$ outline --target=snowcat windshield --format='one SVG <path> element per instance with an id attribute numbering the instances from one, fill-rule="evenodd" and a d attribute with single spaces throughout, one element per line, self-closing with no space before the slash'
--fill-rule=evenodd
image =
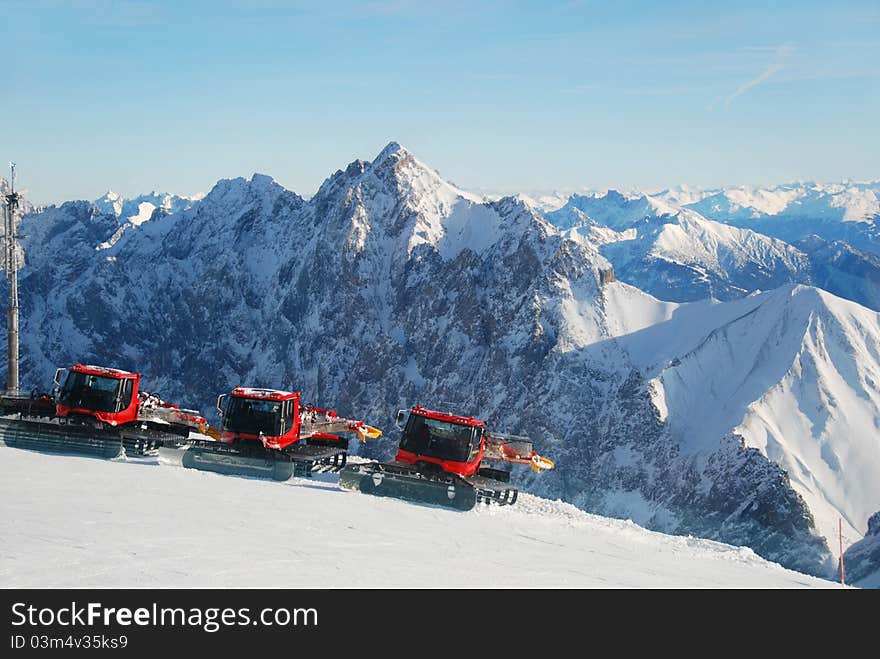
<path id="1" fill-rule="evenodd" d="M 258 435 L 262 433 L 267 436 L 280 436 L 281 402 L 255 399 L 231 397 L 224 418 L 224 429 L 229 431 L 247 434 Z"/>
<path id="2" fill-rule="evenodd" d="M 127 408 L 131 401 L 132 388 L 130 384 L 132 380 L 128 379 L 119 379 L 78 372 L 70 372 L 59 395 L 59 402 L 65 406 L 96 411 L 116 413 Z M 126 390 L 128 394 L 126 399 Z"/>
<path id="3" fill-rule="evenodd" d="M 406 425 L 400 445 L 401 449 L 420 455 L 458 462 L 467 462 L 471 452 L 472 442 L 475 438 L 474 427 L 461 425 L 411 414 Z"/>

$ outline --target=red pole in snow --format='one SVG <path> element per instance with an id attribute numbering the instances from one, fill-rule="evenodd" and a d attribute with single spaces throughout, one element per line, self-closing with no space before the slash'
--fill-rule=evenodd
<path id="1" fill-rule="evenodd" d="M 840 553 L 840 576 L 841 584 L 845 586 L 845 579 L 844 556 L 843 546 L 842 527 L 842 518 L 839 518 L 839 531 Z"/>

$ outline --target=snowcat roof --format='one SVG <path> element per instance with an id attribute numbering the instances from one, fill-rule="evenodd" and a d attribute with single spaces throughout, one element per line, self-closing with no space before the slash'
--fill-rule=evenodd
<path id="1" fill-rule="evenodd" d="M 100 376 L 118 379 L 127 379 L 141 376 L 139 374 L 118 369 L 92 365 L 88 365 L 77 363 L 68 370 L 74 372 Z"/>
<path id="2" fill-rule="evenodd" d="M 237 387 L 232 391 L 231 396 L 237 398 L 243 398 L 279 401 L 294 399 L 300 397 L 300 392 L 291 392 L 271 389 L 242 387 Z"/>
<path id="3" fill-rule="evenodd" d="M 450 422 L 455 424 L 473 427 L 486 427 L 485 421 L 477 419 L 472 416 L 468 417 L 451 414 L 424 408 L 419 405 L 417 405 L 411 409 L 411 414 L 442 421 Z"/>

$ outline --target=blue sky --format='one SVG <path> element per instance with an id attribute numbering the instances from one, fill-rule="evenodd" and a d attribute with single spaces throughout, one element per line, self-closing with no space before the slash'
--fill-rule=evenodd
<path id="1" fill-rule="evenodd" d="M 464 188 L 508 192 L 574 187 L 655 187 L 685 183 L 703 186 L 880 177 L 880 2 L 600 2 L 565 0 L 558 2 L 377 0 L 370 2 L 79 0 L 2 0 L 0 56 L 4 72 L 0 161 L 17 160 L 21 182 L 35 203 L 96 197 L 109 188 L 127 195 L 156 190 L 187 194 L 208 191 L 217 179 L 263 172 L 306 197 L 313 194 L 323 179 L 355 158 L 371 159 L 388 141 L 397 140 L 446 177 Z"/>

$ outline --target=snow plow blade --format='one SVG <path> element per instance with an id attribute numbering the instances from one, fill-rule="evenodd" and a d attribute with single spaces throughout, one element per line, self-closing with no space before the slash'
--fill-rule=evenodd
<path id="1" fill-rule="evenodd" d="M 369 463 L 349 465 L 340 472 L 338 484 L 343 489 L 372 495 L 390 497 L 414 502 L 431 504 L 466 511 L 471 509 L 477 504 L 477 491 L 475 487 L 459 476 L 447 473 L 426 474 L 405 465 L 390 463 Z"/>
<path id="2" fill-rule="evenodd" d="M 295 445 L 281 451 L 259 447 L 244 447 L 212 441 L 197 440 L 185 447 L 180 460 L 182 466 L 186 468 L 230 475 L 285 481 L 295 476 L 306 477 L 314 472 L 337 471 L 344 467 L 347 459 L 346 447 L 303 445 Z"/>

